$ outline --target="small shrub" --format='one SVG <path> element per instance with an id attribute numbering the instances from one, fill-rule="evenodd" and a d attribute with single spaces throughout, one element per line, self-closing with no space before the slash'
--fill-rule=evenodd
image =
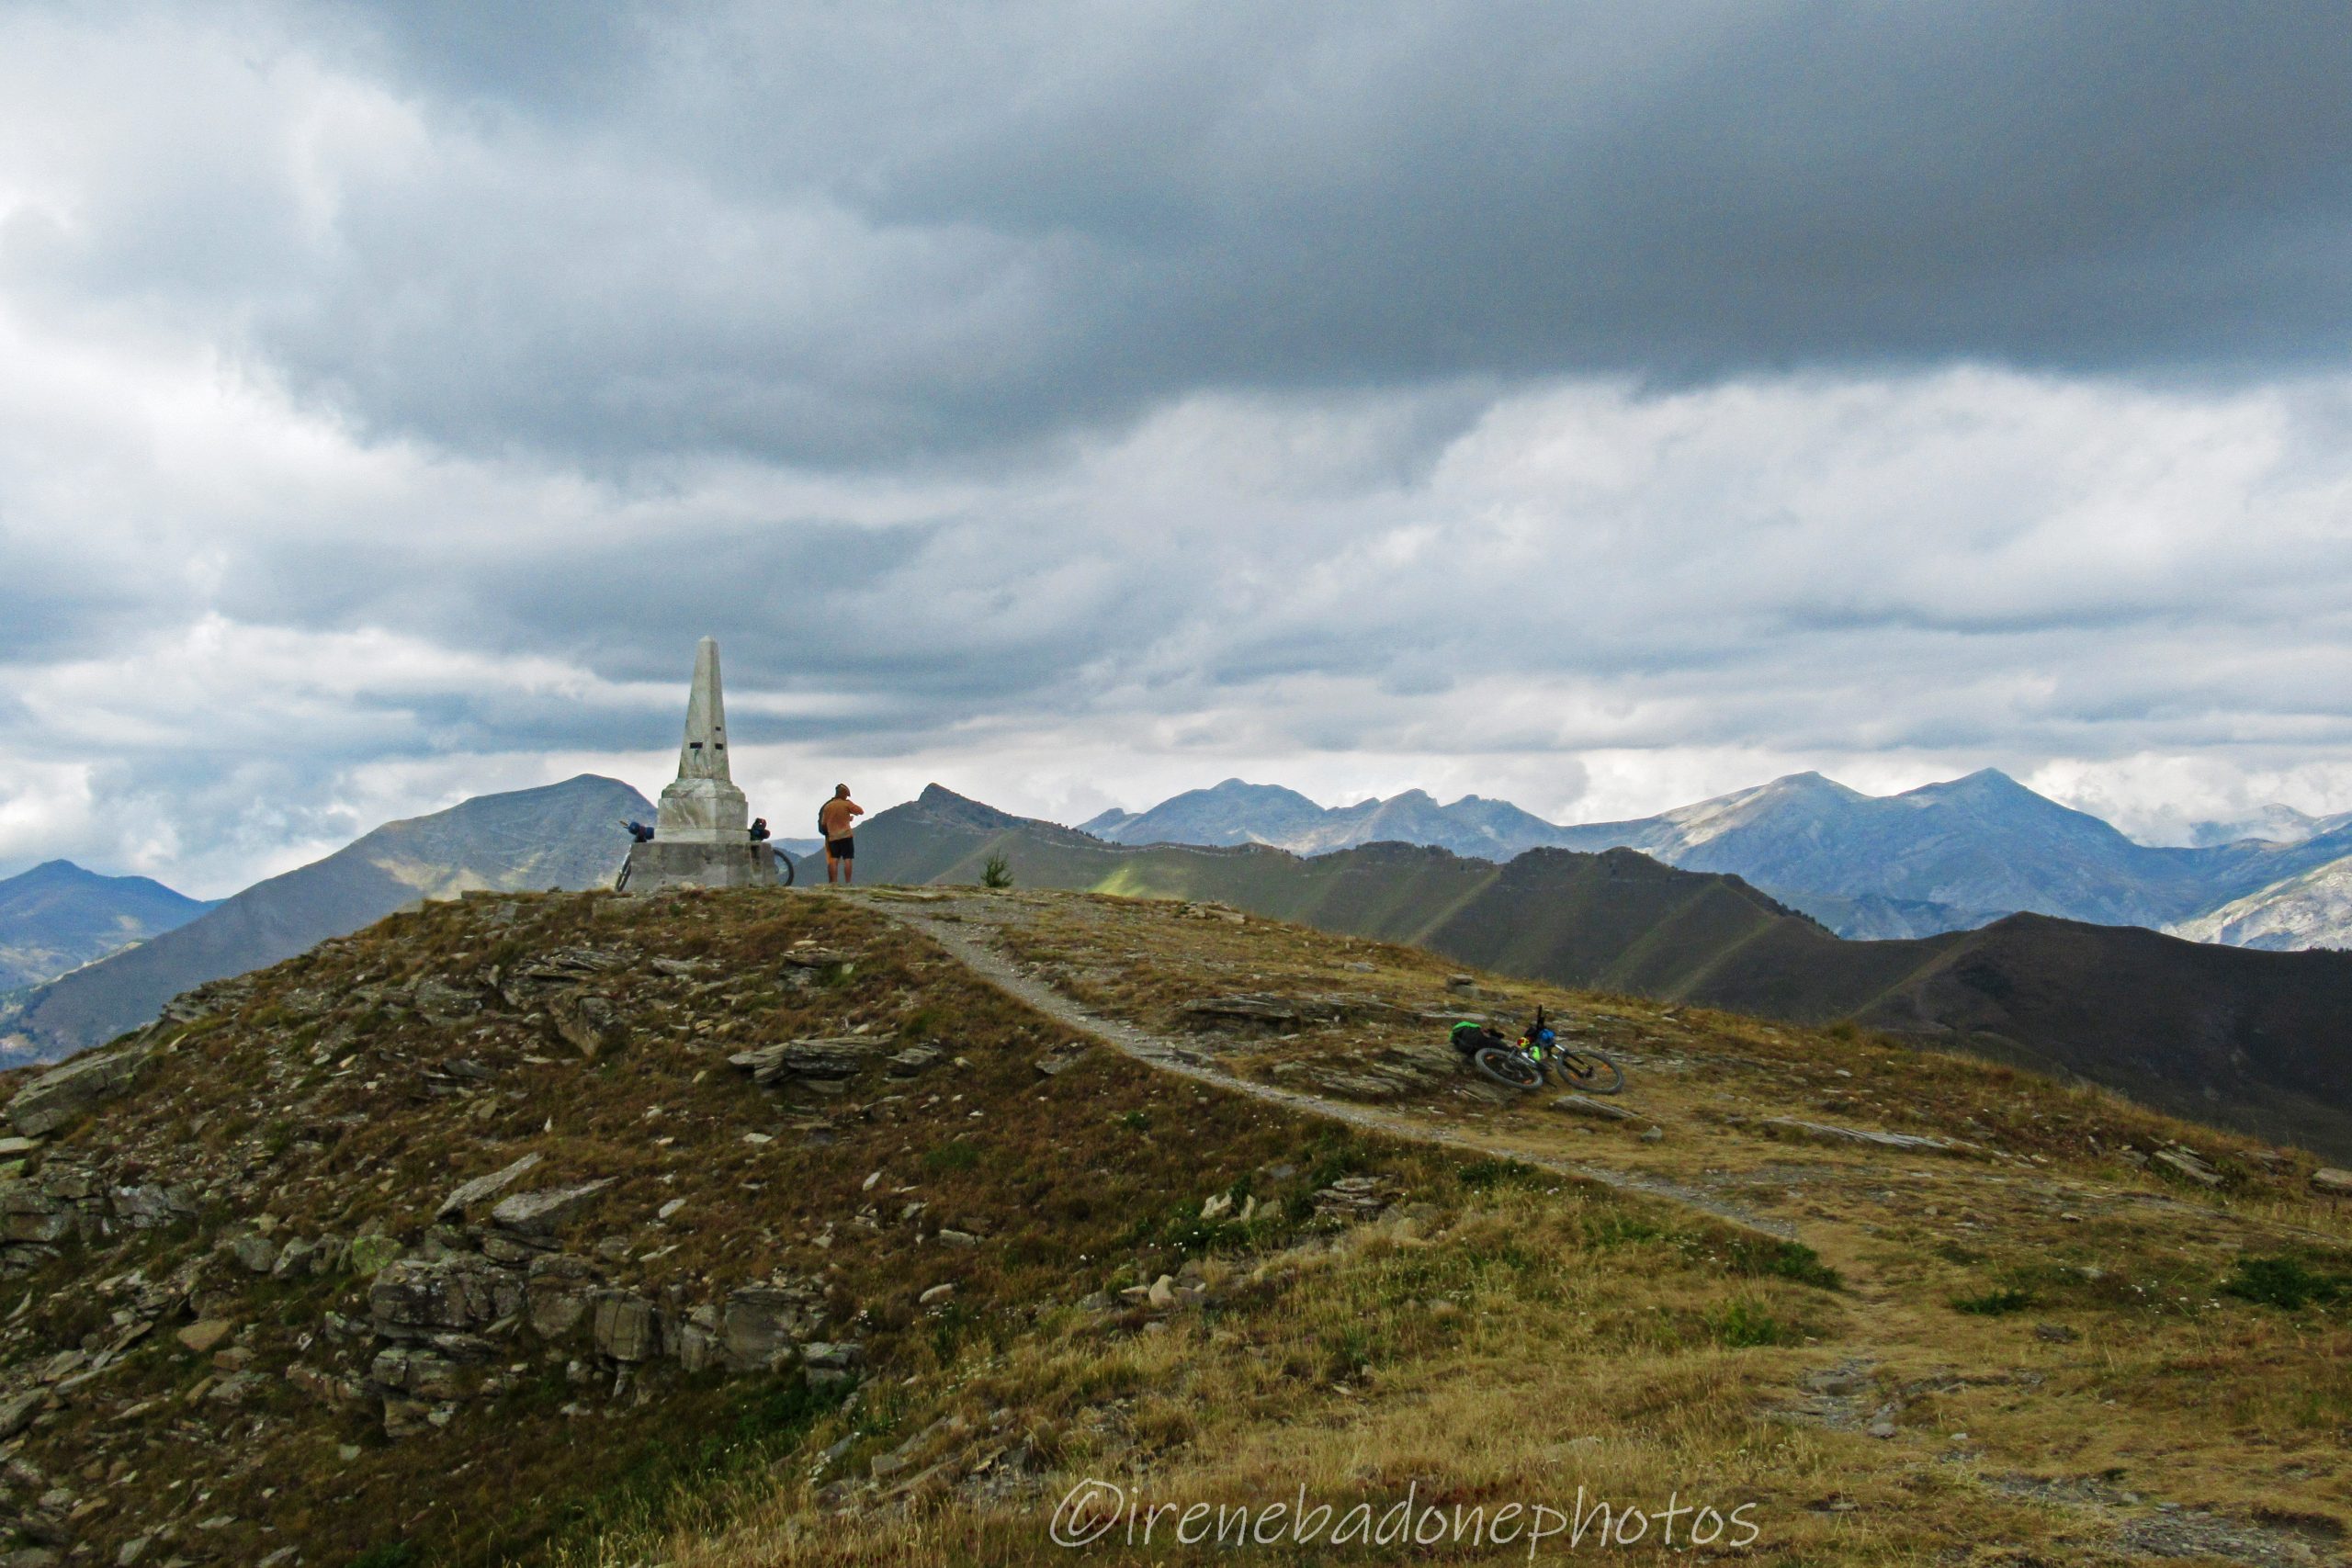
<path id="1" fill-rule="evenodd" d="M 1544 1173 L 1537 1168 L 1511 1158 L 1487 1158 L 1459 1167 L 1456 1175 L 1463 1186 L 1473 1190 L 1485 1191 L 1501 1185 L 1527 1183 L 1542 1179 Z"/>
<path id="2" fill-rule="evenodd" d="M 1374 1347 L 1370 1335 L 1362 1327 L 1351 1326 L 1334 1331 L 1326 1338 L 1324 1346 L 1328 1359 L 1325 1374 L 1332 1381 L 1343 1380 L 1368 1366 L 1374 1359 Z"/>
<path id="3" fill-rule="evenodd" d="M 1586 1234 L 1591 1246 L 1603 1249 L 1621 1246 L 1644 1244 L 1663 1239 L 1667 1234 L 1662 1228 L 1647 1220 L 1622 1212 L 1609 1212 L 1589 1220 Z"/>
<path id="4" fill-rule="evenodd" d="M 981 877 L 982 886 L 993 889 L 1011 888 L 1013 885 L 1013 877 L 1006 856 L 1000 852 L 989 855 L 984 863 Z"/>
<path id="5" fill-rule="evenodd" d="M 2036 1304 L 2036 1298 L 2028 1291 L 2002 1286 L 1976 1295 L 1953 1298 L 1950 1303 L 1953 1311 L 1971 1315 L 1999 1316 L 2027 1310 Z"/>
<path id="6" fill-rule="evenodd" d="M 2296 1259 L 2284 1257 L 2240 1258 L 2233 1274 L 2221 1287 L 2225 1293 L 2256 1303 L 2292 1312 L 2314 1302 L 2333 1301 L 2344 1292 L 2344 1280 L 2315 1272 Z"/>
<path id="7" fill-rule="evenodd" d="M 959 1138 L 929 1149 L 922 1155 L 921 1163 L 927 1172 L 938 1174 L 972 1169 L 978 1165 L 980 1157 L 978 1148 L 967 1141 Z"/>
<path id="8" fill-rule="evenodd" d="M 1118 1119 L 1121 1125 L 1130 1130 L 1139 1132 L 1148 1131 L 1151 1124 L 1149 1114 L 1139 1109 L 1126 1111 Z"/>
<path id="9" fill-rule="evenodd" d="M 1710 1316 L 1709 1325 L 1720 1343 L 1729 1348 L 1758 1348 L 1793 1343 L 1803 1337 L 1792 1326 L 1782 1322 L 1759 1304 L 1744 1298 L 1735 1300 Z"/>
<path id="10" fill-rule="evenodd" d="M 1834 1268 L 1825 1263 L 1810 1247 L 1792 1241 L 1741 1238 L 1729 1245 L 1729 1258 L 1733 1271 L 1757 1277 L 1778 1278 L 1834 1292 L 1842 1288 L 1842 1279 Z"/>
<path id="11" fill-rule="evenodd" d="M 420 1561 L 417 1550 L 411 1542 L 403 1541 L 380 1543 L 368 1549 L 351 1560 L 349 1568 L 413 1568 Z"/>

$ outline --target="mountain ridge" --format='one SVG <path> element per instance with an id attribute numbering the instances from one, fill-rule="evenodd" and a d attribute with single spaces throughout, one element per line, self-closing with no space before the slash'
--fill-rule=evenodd
<path id="1" fill-rule="evenodd" d="M 585 773 L 555 784 L 473 797 L 442 811 L 384 824 L 326 857 L 255 884 L 171 931 L 31 989 L 6 1025 L 21 1055 L 46 1061 L 107 1040 L 151 1021 L 172 998 L 195 987 L 289 958 L 321 941 L 357 930 L 424 897 L 450 897 L 465 890 L 596 886 L 609 880 L 626 851 L 619 819 L 650 815 L 653 807 L 635 788 L 617 781 Z"/>
<path id="2" fill-rule="evenodd" d="M 1687 869 L 1736 874 L 1852 938 L 1895 938 L 1976 929 L 2013 911 L 2163 930 L 2352 853 L 2352 818 L 2304 818 L 2312 832 L 2290 842 L 2245 839 L 2199 847 L 2142 845 L 2099 818 L 2049 799 L 1996 768 L 1887 795 L 1871 796 L 1815 772 L 1802 772 L 1638 819 L 1555 825 L 1509 803 L 1470 795 L 1443 807 L 1421 790 L 1328 809 L 1286 788 L 1228 779 L 1209 789 L 1186 792 L 1144 812 L 1107 811 L 1082 826 L 1113 842 L 1268 843 L 1306 855 L 1327 853 L 1384 839 L 1439 845 L 1459 853 L 1500 860 L 1537 848 L 1631 848 Z"/>
<path id="3" fill-rule="evenodd" d="M 1818 1025 L 1845 1022 L 1934 1041 L 2018 1066 L 2106 1084 L 2168 1111 L 2352 1157 L 2352 953 L 2263 952 L 2188 942 L 2147 930 L 2013 913 L 1973 931 L 1884 941 L 1848 941 L 1745 877 L 1675 867 L 1632 849 L 1532 851 L 1498 864 L 1430 847 L 1385 841 L 1311 857 L 1268 846 L 1122 845 L 983 807 L 934 784 L 916 801 L 876 814 L 860 831 L 862 875 L 874 882 L 975 883 L 988 858 L 1003 855 L 1017 886 L 1215 901 L 1343 934 L 1419 945 L 1458 961 L 1570 986 L 1608 989 Z"/>
<path id="4" fill-rule="evenodd" d="M 193 899 L 145 876 L 114 876 L 93 872 L 64 859 L 51 859 L 0 882 L 0 992 L 37 985 L 185 924 L 215 907 L 214 901 Z"/>

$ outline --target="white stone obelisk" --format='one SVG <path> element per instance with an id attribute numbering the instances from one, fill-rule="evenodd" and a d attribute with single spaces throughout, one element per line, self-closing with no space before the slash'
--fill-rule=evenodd
<path id="1" fill-rule="evenodd" d="M 750 840 L 748 799 L 731 780 L 718 646 L 714 638 L 705 637 L 698 644 L 676 779 L 661 792 L 653 840 L 633 844 L 617 886 L 635 895 L 677 886 L 717 888 L 775 886 L 780 864 L 772 844 Z"/>
<path id="2" fill-rule="evenodd" d="M 749 807 L 744 794 L 731 782 L 718 646 L 714 638 L 705 637 L 698 644 L 676 779 L 661 792 L 657 822 L 657 839 L 675 843 L 747 843 Z"/>

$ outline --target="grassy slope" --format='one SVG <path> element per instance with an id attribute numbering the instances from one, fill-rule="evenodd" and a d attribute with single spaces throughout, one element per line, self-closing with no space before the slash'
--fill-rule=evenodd
<path id="1" fill-rule="evenodd" d="M 1386 1063 L 1385 1108 L 1532 1156 L 1568 1156 L 1696 1187 L 1795 1224 L 1841 1280 L 1826 1289 L 1805 1253 L 1745 1244 L 1673 1205 L 1603 1193 L 1507 1162 L 1461 1162 L 1425 1205 L 1315 1247 L 1223 1238 L 1210 1249 L 1211 1305 L 1154 1323 L 1051 1313 L 1022 1338 L 945 1365 L 877 1447 L 943 1420 L 985 1429 L 993 1412 L 1055 1431 L 1059 1469 L 1040 1493 L 997 1499 L 943 1485 L 911 1513 L 866 1506 L 814 1525 L 870 1448 L 812 1477 L 763 1479 L 729 1494 L 733 1521 L 627 1535 L 605 1550 L 680 1563 L 1058 1560 L 1045 1518 L 1071 1481 L 1098 1476 L 1156 1498 L 1240 1505 L 1294 1494 L 1385 1506 L 1407 1493 L 1465 1507 L 1591 1494 L 1657 1509 L 1669 1495 L 1756 1505 L 1767 1561 L 2109 1562 L 2117 1540 L 2199 1561 L 2199 1543 L 2234 1542 L 2222 1560 L 2315 1562 L 2335 1551 L 2352 1504 L 2340 1439 L 2352 1417 L 2343 1307 L 2245 1300 L 2245 1259 L 2288 1256 L 2322 1279 L 2352 1266 L 2345 1217 L 2307 1197 L 2301 1167 L 2103 1097 L 1964 1058 L 1926 1055 L 1860 1032 L 1819 1032 L 1488 978 L 1466 1000 L 1428 954 L 1271 924 L 1186 919 L 1169 903 L 1011 894 L 995 934 L 1031 973 L 1102 1012 L 1182 1037 L 1238 1077 L 1345 1094 L 1363 1064 Z M 1282 995 L 1353 995 L 1415 1012 L 1453 1006 L 1515 1017 L 1540 998 L 1631 1065 L 1625 1125 L 1562 1115 L 1548 1094 L 1502 1107 L 1464 1089 L 1428 1025 L 1354 1021 L 1288 1031 L 1200 1032 L 1184 1001 L 1237 988 Z M 1989 1153 L 1971 1159 L 1816 1145 L 1764 1123 L 1773 1114 L 1962 1138 Z M 2192 1137 L 2228 1183 L 2211 1194 L 2123 1157 Z M 958 1438 L 917 1443 L 918 1461 L 957 1463 Z M 1159 1260 L 1134 1258 L 1111 1281 L 1147 1280 Z M 1863 1430 L 1882 1412 L 1897 1427 L 1885 1439 Z"/>
<path id="2" fill-rule="evenodd" d="M 254 1366 L 274 1373 L 298 1363 L 361 1379 L 376 1345 L 327 1325 L 367 1315 L 367 1280 L 348 1271 L 291 1284 L 250 1278 L 212 1248 L 266 1213 L 278 1238 L 383 1230 L 415 1250 L 469 1247 L 465 1231 L 431 1225 L 434 1206 L 456 1182 L 535 1151 L 546 1158 L 526 1188 L 609 1177 L 617 1183 L 574 1228 L 575 1247 L 616 1237 L 628 1261 L 602 1261 L 611 1282 L 695 1302 L 778 1271 L 822 1278 L 840 1332 L 900 1373 L 920 1371 L 964 1339 L 1017 1334 L 1035 1312 L 1101 1282 L 1080 1258 L 1102 1256 L 1144 1216 L 1185 1207 L 1280 1156 L 1346 1162 L 1353 1146 L 1238 1100 L 1176 1091 L 1103 1052 L 1049 1079 L 1031 1063 L 1064 1037 L 866 915 L 805 897 L 630 902 L 589 896 L 513 899 L 521 919 L 493 924 L 494 905 L 441 906 L 394 919 L 267 973 L 245 1005 L 185 1039 L 130 1099 L 106 1107 L 43 1154 L 45 1163 L 100 1159 L 113 1181 L 201 1183 L 209 1198 L 201 1224 L 68 1252 L 30 1281 L 34 1307 L 0 1338 L 0 1355 L 17 1368 L 110 1331 L 89 1281 L 136 1268 L 150 1280 L 206 1258 L 189 1303 L 29 1440 L 43 1472 L 136 1475 L 85 1534 L 106 1552 L 173 1514 L 190 1487 L 232 1521 L 208 1544 L 248 1559 L 291 1541 L 315 1562 L 404 1541 L 433 1561 L 493 1562 L 590 1527 L 673 1472 L 724 1467 L 706 1433 L 755 1442 L 809 1414 L 753 1381 L 646 1372 L 651 1403 L 611 1397 L 612 1366 L 565 1372 L 585 1348 L 508 1330 L 515 1370 L 504 1391 L 477 1396 L 442 1436 L 388 1443 L 371 1406 L 322 1409 L 284 1382 L 215 1421 L 198 1385 L 218 1369 L 171 1342 L 187 1314 L 232 1319 Z M 632 972 L 607 988 L 628 1013 L 630 1043 L 591 1065 L 537 1021 L 492 1013 L 457 1027 L 349 999 L 362 984 L 429 976 L 467 987 L 548 949 L 571 944 L 707 962 L 716 981 Z M 914 1040 L 942 1036 L 966 1062 L 915 1084 L 868 1074 L 844 1097 L 788 1105 L 724 1065 L 724 1055 L 772 1039 L 865 1026 Z M 776 955 L 803 938 L 855 952 L 854 976 L 806 992 L 782 986 Z M 918 1244 L 918 1229 L 946 1224 L 987 1237 L 979 1249 Z M 447 1092 L 438 1070 L 457 1058 L 491 1074 L 473 1092 Z M 875 1170 L 889 1207 L 877 1229 L 852 1224 Z M 914 1292 L 942 1282 L 956 1286 L 952 1311 L 917 1314 Z M 897 1221 L 909 1202 L 928 1204 L 915 1224 Z M 1168 1121 L 1158 1135 L 1120 1118 Z"/>
<path id="3" fill-rule="evenodd" d="M 768 893 L 626 901 L 595 895 L 475 900 L 397 918 L 279 967 L 40 1158 L 102 1162 L 110 1180 L 202 1184 L 204 1217 L 180 1230 L 67 1246 L 0 1337 L 10 1375 L 78 1343 L 111 1343 L 121 1281 L 202 1263 L 186 1304 L 10 1450 L 103 1506 L 73 1527 L 99 1554 L 171 1517 L 184 1545 L 246 1561 L 295 1542 L 317 1563 L 379 1548 L 379 1561 L 1058 1561 L 1043 1519 L 1069 1479 L 1108 1474 L 1168 1495 L 1240 1501 L 1302 1485 L 1330 1498 L 1564 1499 L 1577 1485 L 1655 1508 L 1669 1492 L 1755 1507 L 1777 1552 L 1862 1563 L 2007 1542 L 2048 1562 L 2091 1561 L 2094 1517 L 2004 1478 L 2133 1488 L 2274 1533 L 2349 1518 L 2338 1438 L 2352 1414 L 2346 1337 L 2333 1306 L 2267 1307 L 2219 1293 L 2240 1255 L 2277 1252 L 2286 1221 L 2326 1238 L 2294 1243 L 2313 1270 L 2346 1271 L 2342 1224 L 2244 1146 L 2199 1140 L 2233 1182 L 2219 1197 L 2175 1190 L 2117 1161 L 2117 1148 L 2188 1134 L 2130 1108 L 1968 1061 L 1599 996 L 1566 998 L 1572 1024 L 1629 1057 L 1640 1122 L 1620 1129 L 1463 1094 L 1422 1025 L 1196 1038 L 1238 1076 L 1309 1086 L 1329 1066 L 1395 1058 L 1415 1089 L 1394 1104 L 1507 1149 L 1571 1152 L 1688 1180 L 1711 1168 L 1740 1202 L 1795 1218 L 1845 1280 L 1671 1204 L 1359 1133 L 1157 1075 L 1098 1046 L 1050 1077 L 1035 1067 L 1077 1037 L 983 984 L 891 918 L 888 897 Z M 253 1369 L 363 1374 L 374 1346 L 333 1325 L 365 1314 L 366 1282 L 348 1273 L 288 1283 L 246 1275 L 216 1248 L 266 1213 L 278 1236 L 383 1229 L 414 1250 L 470 1243 L 429 1217 L 448 1187 L 527 1151 L 547 1160 L 524 1186 L 615 1178 L 567 1240 L 616 1283 L 690 1303 L 772 1273 L 821 1280 L 839 1332 L 865 1341 L 878 1373 L 854 1406 L 834 1410 L 781 1378 L 689 1378 L 657 1364 L 622 1386 L 584 1345 L 503 1331 L 503 1389 L 468 1401 L 440 1434 L 389 1442 L 372 1408 L 322 1405 L 278 1379 L 231 1411 L 201 1396 L 218 1370 L 171 1337 L 191 1312 L 232 1319 Z M 1169 904 L 1024 894 L 1007 940 L 1029 964 L 1098 1009 L 1171 1032 L 1203 989 L 1352 990 L 1419 1010 L 1462 1003 L 1428 954 L 1286 927 L 1180 919 Z M 628 1038 L 591 1064 L 530 1015 L 491 1009 L 450 1022 L 368 1000 L 370 988 L 430 978 L 465 990 L 548 951 L 575 945 L 637 955 L 605 988 Z M 862 1026 L 961 1056 L 912 1081 L 869 1073 L 839 1095 L 763 1093 L 722 1062 L 746 1044 Z M 2000 1163 L 1882 1159 L 1781 1142 L 1752 1123 L 1783 1111 L 1967 1135 L 2005 1150 Z M 1311 1193 L 1348 1172 L 1380 1175 L 1396 1201 L 1378 1223 L 1336 1229 L 1312 1218 Z M 1825 1372 L 1855 1383 L 1831 1403 L 1901 1413 L 1893 1441 L 1790 1418 Z M 1199 1263 L 1208 1299 L 1166 1315 L 1080 1302 Z M 804 990 L 783 985 L 776 959 L 798 941 L 854 953 L 854 972 Z M 1539 993 L 1493 979 L 1476 1005 L 1514 1014 Z M 1199 1220 L 1216 1195 L 1261 1201 L 1249 1224 Z M 2026 1310 L 1980 1317 L 1948 1303 L 2015 1290 Z M 652 955 L 707 964 L 690 976 L 651 971 Z"/>

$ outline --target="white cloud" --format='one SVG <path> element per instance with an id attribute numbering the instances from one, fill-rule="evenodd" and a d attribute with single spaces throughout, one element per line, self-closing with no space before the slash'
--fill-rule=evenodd
<path id="1" fill-rule="evenodd" d="M 750 18 L 729 46 L 663 30 L 508 39 L 480 18 L 433 37 L 275 4 L 0 19 L 0 872 L 54 852 L 217 890 L 317 852 L 384 817 L 586 767 L 661 784 L 693 637 L 720 636 L 755 795 L 787 804 L 845 775 L 877 806 L 935 779 L 1014 809 L 1078 818 L 1234 774 L 1284 783 L 1332 802 L 1408 788 L 1503 795 L 1560 819 L 1640 814 L 1815 767 L 1884 791 L 1998 764 L 2063 798 L 2176 835 L 2196 818 L 2282 798 L 2307 810 L 2352 808 L 2352 382 L 2340 369 L 2148 381 L 2171 350 L 2092 352 L 2060 332 L 2090 369 L 2002 369 L 2019 339 L 1984 291 L 2047 310 L 2025 277 L 2035 240 L 1962 287 L 1980 330 L 1862 352 L 1781 351 L 1862 328 L 1815 301 L 1802 256 L 1762 252 L 1713 279 L 1756 307 L 1755 336 L 1739 351 L 1598 349 L 1564 321 L 1586 306 L 1628 343 L 1685 323 L 1658 304 L 1556 295 L 1541 277 L 1481 289 L 1473 262 L 1538 220 L 1469 177 L 1430 131 L 1498 45 L 1432 19 L 1407 35 L 1355 36 L 1344 11 L 1300 17 L 1331 102 L 1248 98 L 1268 62 L 1214 28 L 1090 35 L 1067 79 L 1028 81 L 1020 49 L 966 78 L 914 43 L 812 17 Z M 1684 46 L 1641 29 L 1585 31 L 1628 72 L 1592 75 L 1549 39 L 1530 58 L 1599 96 L 1547 119 L 1540 71 L 1494 105 L 1497 145 L 1563 147 L 1608 128 L 1676 123 L 1659 96 Z M 827 98 L 852 59 L 898 61 L 885 85 Z M 1251 128 L 1279 123 L 1313 152 L 1271 169 Z M 944 92 L 941 118 L 910 125 L 882 110 L 894 96 Z M 1628 252 L 1511 250 L 1583 288 L 1577 257 Z M 2326 313 L 2273 278 L 2279 319 Z M 1770 299 L 1740 296 L 1741 278 L 1781 265 Z M 1924 285 L 1884 255 L 1889 299 Z"/>

